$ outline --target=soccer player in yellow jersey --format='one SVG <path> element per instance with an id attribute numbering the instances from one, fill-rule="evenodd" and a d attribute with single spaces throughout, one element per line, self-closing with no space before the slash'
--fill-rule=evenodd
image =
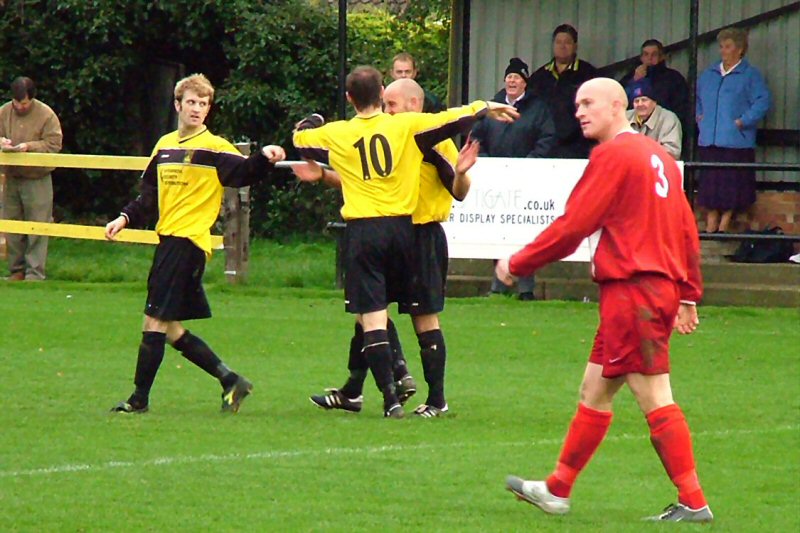
<path id="1" fill-rule="evenodd" d="M 128 400 L 118 403 L 111 411 L 126 413 L 142 413 L 149 409 L 149 394 L 168 342 L 190 361 L 218 379 L 222 386 L 222 411 L 237 412 L 242 401 L 252 390 L 252 384 L 225 365 L 209 346 L 182 326 L 182 320 L 210 318 L 211 312 L 201 283 L 206 263 L 211 255 L 210 229 L 218 217 L 224 186 L 243 187 L 263 178 L 274 163 L 286 159 L 282 147 L 269 145 L 245 159 L 228 141 L 209 132 L 204 123 L 213 100 L 214 88 L 203 74 L 194 74 L 177 82 L 174 92 L 174 103 L 178 116 L 178 130 L 163 136 L 155 146 L 150 162 L 142 176 L 141 194 L 122 209 L 121 215 L 106 225 L 106 237 L 111 240 L 127 225 L 143 225 L 151 215 L 158 214 L 156 229 L 159 238 L 148 280 L 148 293 L 144 313 L 143 331 L 134 378 L 135 390 Z"/>
<path id="2" fill-rule="evenodd" d="M 476 112 L 483 114 L 488 105 L 482 102 L 436 114 L 407 113 L 392 115 L 382 113 L 380 99 L 383 93 L 380 74 L 370 67 L 359 67 L 347 77 L 347 96 L 358 112 L 353 120 L 295 132 L 294 142 L 303 157 L 330 164 L 340 176 L 345 203 L 341 212 L 347 223 L 344 238 L 345 286 L 346 309 L 357 315 L 364 332 L 363 350 L 377 384 L 384 394 L 384 412 L 387 417 L 402 417 L 403 413 L 393 380 L 386 308 L 390 301 L 411 305 L 410 293 L 413 269 L 413 230 L 411 218 L 419 196 L 419 174 L 425 151 L 454 134 L 467 130 Z M 510 121 L 517 116 L 509 106 L 491 103 L 491 114 Z"/>

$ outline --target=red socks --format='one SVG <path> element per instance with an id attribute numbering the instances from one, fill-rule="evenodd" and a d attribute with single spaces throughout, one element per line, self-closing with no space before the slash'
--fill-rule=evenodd
<path id="1" fill-rule="evenodd" d="M 690 431 L 680 407 L 674 403 L 651 411 L 646 417 L 650 430 L 652 443 L 661 460 L 668 475 L 678 489 L 678 498 L 680 503 L 694 509 L 699 509 L 707 505 L 695 468 Z M 597 411 L 579 403 L 577 412 L 570 425 L 556 468 L 546 481 L 549 491 L 557 497 L 568 498 L 577 476 L 589 461 L 606 435 L 612 419 L 612 413 L 607 411 Z"/>
<path id="2" fill-rule="evenodd" d="M 609 411 L 598 411 L 579 403 L 576 414 L 571 423 L 555 470 L 546 480 L 547 488 L 553 495 L 567 499 L 577 476 L 589 461 L 606 435 L 612 419 L 613 414 Z"/>
<path id="3" fill-rule="evenodd" d="M 646 418 L 650 428 L 651 441 L 662 462 L 669 477 L 678 489 L 678 498 L 680 503 L 694 509 L 699 509 L 707 505 L 703 492 L 700 486 L 695 466 L 690 432 L 684 416 L 678 404 L 672 404 L 654 410 L 647 414 Z"/>

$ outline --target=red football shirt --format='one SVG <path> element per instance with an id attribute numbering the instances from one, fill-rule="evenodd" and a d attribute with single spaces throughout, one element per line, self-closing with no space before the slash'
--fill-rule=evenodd
<path id="1" fill-rule="evenodd" d="M 516 276 L 529 275 L 546 264 L 563 258 L 574 252 L 583 239 L 588 237 L 592 253 L 592 275 L 596 282 L 628 279 L 638 273 L 659 273 L 679 283 L 681 300 L 698 301 L 702 295 L 702 283 L 699 266 L 699 239 L 693 214 L 682 189 L 681 173 L 673 158 L 655 141 L 637 133 L 624 132 L 594 148 L 585 171 L 569 197 L 563 215 L 557 219 L 532 242 L 510 258 L 509 271 Z"/>

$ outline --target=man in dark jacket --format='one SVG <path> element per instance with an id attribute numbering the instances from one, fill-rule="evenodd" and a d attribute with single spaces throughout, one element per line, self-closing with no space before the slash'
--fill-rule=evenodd
<path id="1" fill-rule="evenodd" d="M 489 157 L 546 157 L 555 143 L 555 130 L 552 118 L 545 102 L 526 90 L 528 86 L 528 65 L 519 58 L 512 58 L 505 71 L 504 88 L 494 96 L 493 101 L 512 105 L 520 112 L 520 117 L 513 123 L 504 123 L 493 120 L 480 121 L 473 129 L 472 138 L 480 142 L 480 156 Z M 519 278 L 518 289 L 520 300 L 534 300 L 534 276 Z M 493 279 L 491 293 L 504 293 L 507 289 L 497 278 Z"/>
<path id="2" fill-rule="evenodd" d="M 520 58 L 512 58 L 505 71 L 504 88 L 493 97 L 493 101 L 513 105 L 520 113 L 520 118 L 513 123 L 507 123 L 491 120 L 480 121 L 473 130 L 472 137 L 480 142 L 480 155 L 491 157 L 546 157 L 555 142 L 555 131 L 552 117 L 544 101 L 528 91 L 528 67 Z"/>
<path id="3" fill-rule="evenodd" d="M 580 85 L 586 81 L 597 76 L 597 69 L 589 63 L 577 58 L 578 31 L 569 24 L 561 24 L 553 31 L 553 59 L 535 71 L 529 81 L 529 91 L 547 102 L 554 121 L 557 141 L 548 157 L 561 158 L 587 158 L 593 143 L 584 137 L 575 115 L 575 96 Z"/>
<path id="4" fill-rule="evenodd" d="M 677 115 L 680 120 L 683 130 L 686 131 L 687 121 L 690 117 L 689 112 L 689 90 L 687 82 L 681 73 L 676 70 L 667 67 L 662 43 L 655 39 L 648 39 L 641 46 L 640 62 L 637 67 L 623 77 L 620 82 L 626 89 L 629 99 L 629 103 L 633 102 L 630 90 L 633 84 L 644 78 L 649 80 L 652 88 L 653 98 L 660 106 L 671 111 Z"/>

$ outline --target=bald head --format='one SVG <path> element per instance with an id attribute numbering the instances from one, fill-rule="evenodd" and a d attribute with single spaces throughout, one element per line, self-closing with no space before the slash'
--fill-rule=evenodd
<path id="1" fill-rule="evenodd" d="M 392 114 L 407 112 L 422 112 L 424 101 L 424 91 L 417 82 L 410 78 L 402 78 L 393 82 L 386 87 L 383 97 L 384 107 L 385 112 Z"/>
<path id="2" fill-rule="evenodd" d="M 581 85 L 577 92 L 576 99 L 576 116 L 579 121 L 585 137 L 603 142 L 610 140 L 620 132 L 629 128 L 625 112 L 628 104 L 627 96 L 622 86 L 615 80 L 608 78 L 594 78 Z"/>
<path id="3" fill-rule="evenodd" d="M 582 84 L 578 91 L 579 93 L 583 90 L 588 91 L 592 91 L 604 97 L 610 101 L 618 101 L 623 103 L 623 105 L 627 106 L 627 96 L 624 89 L 620 83 L 613 79 L 612 78 L 593 78 Z"/>

